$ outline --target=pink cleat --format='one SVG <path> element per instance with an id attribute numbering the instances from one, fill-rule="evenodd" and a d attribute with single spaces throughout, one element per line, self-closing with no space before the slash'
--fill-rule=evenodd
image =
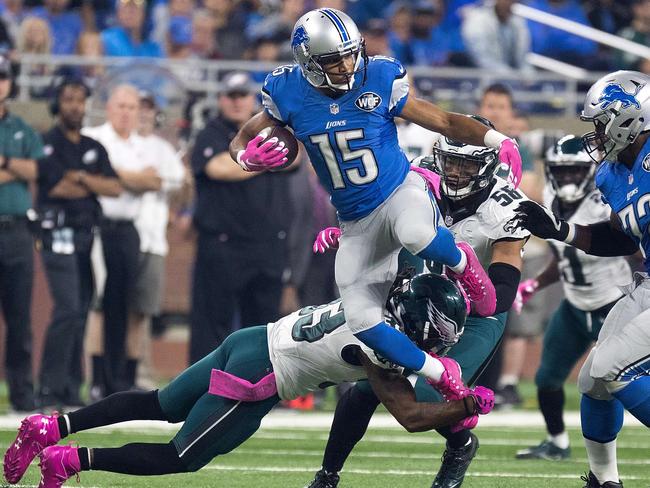
<path id="1" fill-rule="evenodd" d="M 469 395 L 472 391 L 464 385 L 462 378 L 461 369 L 459 365 L 454 359 L 447 357 L 439 357 L 432 353 L 428 353 L 433 357 L 439 360 L 446 369 L 438 382 L 433 382 L 427 379 L 427 382 L 440 392 L 446 401 L 459 400 Z"/>
<path id="2" fill-rule="evenodd" d="M 57 420 L 58 416 L 55 412 L 52 416 L 40 414 L 31 415 L 22 420 L 16 439 L 7 450 L 4 457 L 4 475 L 6 479 L 10 484 L 17 484 L 23 476 L 31 462 L 44 448 L 56 444 L 61 438 Z"/>
<path id="3" fill-rule="evenodd" d="M 474 413 L 470 416 L 450 426 L 450 430 L 454 433 L 463 430 L 471 429 L 475 428 L 478 423 L 479 415 L 485 415 L 491 412 L 494 406 L 494 392 L 490 389 L 482 386 L 478 386 L 468 391 L 469 395 L 473 397 L 475 401 Z"/>
<path id="4" fill-rule="evenodd" d="M 79 473 L 81 469 L 77 447 L 69 446 L 51 446 L 43 450 L 39 455 L 40 459 L 41 479 L 38 488 L 60 488 L 66 480 Z"/>
<path id="5" fill-rule="evenodd" d="M 467 242 L 458 242 L 457 247 L 467 256 L 467 264 L 463 273 L 459 274 L 455 273 L 447 266 L 446 273 L 451 279 L 457 279 L 459 283 L 463 288 L 474 305 L 474 309 L 478 315 L 486 317 L 494 314 L 496 307 L 496 293 L 494 287 L 487 274 L 480 263 L 472 247 Z"/>

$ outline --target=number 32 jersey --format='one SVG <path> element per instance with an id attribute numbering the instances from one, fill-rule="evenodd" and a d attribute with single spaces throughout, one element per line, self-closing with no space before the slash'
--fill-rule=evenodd
<path id="1" fill-rule="evenodd" d="M 399 146 L 394 118 L 400 115 L 408 97 L 409 83 L 405 70 L 399 62 L 391 58 L 375 56 L 368 61 L 365 83 L 363 73 L 356 74 L 353 89 L 335 98 L 329 97 L 307 82 L 297 65 L 283 66 L 268 74 L 262 89 L 262 99 L 266 113 L 274 119 L 292 128 L 296 136 L 304 145 L 321 183 L 328 191 L 341 219 L 349 221 L 365 217 L 386 200 L 403 181 L 409 170 L 409 162 Z"/>
<path id="2" fill-rule="evenodd" d="M 617 287 L 629 284 L 632 280 L 631 268 L 624 257 L 600 257 L 587 254 L 581 250 L 562 242 L 550 239 L 548 242 L 557 258 L 561 281 L 566 299 L 577 308 L 584 311 L 592 311 L 613 302 L 621 297 L 624 293 Z M 599 190 L 594 190 L 582 200 L 578 207 L 567 221 L 571 223 L 586 225 L 608 220 L 611 210 L 602 200 Z M 544 202 L 547 207 L 555 210 L 553 193 L 546 187 L 544 193 Z"/>
<path id="3" fill-rule="evenodd" d="M 285 317 L 267 326 L 269 356 L 274 370 L 279 396 L 283 399 L 292 399 L 313 391 L 344 382 L 355 381 L 366 378 L 365 370 L 359 365 L 352 364 L 356 359 L 355 346 L 359 346 L 374 363 L 384 368 L 394 368 L 391 364 L 377 357 L 375 353 L 357 339 L 347 327 L 341 301 L 337 300 L 329 304 L 316 307 L 306 307 Z"/>

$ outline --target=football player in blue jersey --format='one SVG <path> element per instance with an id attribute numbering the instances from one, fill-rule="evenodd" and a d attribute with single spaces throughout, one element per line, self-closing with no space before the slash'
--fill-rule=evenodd
<path id="1" fill-rule="evenodd" d="M 596 184 L 604 200 L 612 209 L 609 220 L 585 226 L 559 219 L 543 206 L 530 201 L 520 204 L 518 216 L 512 221 L 540 237 L 562 241 L 595 256 L 617 256 L 634 254 L 640 247 L 645 259 L 646 271 L 650 271 L 650 134 L 650 77 L 636 71 L 618 71 L 605 76 L 592 85 L 586 97 L 581 119 L 593 123 L 595 130 L 582 136 L 585 149 L 599 165 L 596 175 Z M 582 394 L 581 409 L 582 429 L 589 459 L 590 471 L 584 478 L 587 488 L 621 488 L 616 461 L 616 437 L 622 426 L 624 408 L 650 428 L 650 279 L 647 273 L 635 273 L 633 283 L 625 288 L 625 295 L 610 311 L 600 331 L 597 344 L 592 350 L 580 372 L 579 387 Z"/>
<path id="2" fill-rule="evenodd" d="M 521 171 L 521 158 L 513 140 L 471 118 L 447 112 L 411 94 L 406 71 L 397 60 L 385 57 L 368 58 L 365 53 L 364 41 L 352 19 L 341 11 L 325 8 L 311 11 L 301 17 L 294 27 L 291 44 L 296 65 L 279 67 L 268 76 L 262 89 L 264 110 L 248 120 L 229 146 L 231 155 L 245 171 L 271 170 L 286 163 L 286 148 L 275 138 L 266 139 L 260 132 L 269 127 L 288 125 L 304 145 L 321 182 L 329 192 L 340 219 L 342 234 L 336 260 L 336 279 L 350 328 L 361 341 L 384 357 L 436 382 L 440 380 L 443 368 L 439 360 L 421 352 L 405 336 L 383 322 L 382 308 L 397 270 L 397 255 L 402 247 L 418 256 L 445 264 L 449 275 L 460 281 L 478 314 L 488 316 L 494 312 L 496 301 L 494 287 L 468 244 L 455 242 L 449 230 L 438 224 L 439 212 L 420 171 L 413 171 L 398 144 L 394 119 L 398 116 L 453 139 L 472 144 L 484 145 L 498 149 L 500 160 L 510 165 L 513 180 L 518 181 Z"/>

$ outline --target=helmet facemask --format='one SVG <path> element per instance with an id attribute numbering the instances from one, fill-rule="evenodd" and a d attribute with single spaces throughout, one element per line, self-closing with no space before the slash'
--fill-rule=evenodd
<path id="1" fill-rule="evenodd" d="M 356 75 L 363 72 L 365 81 L 365 76 L 367 65 L 367 57 L 365 53 L 365 42 L 362 38 L 361 41 L 349 41 L 353 46 L 349 48 L 343 48 L 340 52 L 317 56 L 311 56 L 310 65 L 314 72 L 322 76 L 324 81 L 323 85 L 334 91 L 340 91 L 344 92 L 349 91 L 353 88 Z M 354 56 L 354 61 L 353 70 L 350 72 L 339 73 L 335 71 L 345 60 L 348 56 Z M 342 77 L 342 82 L 336 83 L 332 80 L 332 77 Z M 329 69 L 324 68 L 330 65 Z"/>
<path id="2" fill-rule="evenodd" d="M 494 149 L 488 148 L 481 148 L 448 141 L 448 146 L 457 146 L 460 150 L 448 151 L 441 147 L 434 147 L 432 156 L 424 158 L 421 165 L 435 171 L 441 178 L 441 189 L 444 195 L 453 200 L 461 200 L 488 187 L 499 168 L 499 163 Z"/>
<path id="3" fill-rule="evenodd" d="M 544 167 L 545 175 L 553 193 L 562 201 L 566 203 L 574 203 L 585 197 L 594 187 L 594 176 L 596 165 L 584 146 L 584 138 L 568 135 L 561 139 L 547 151 Z"/>

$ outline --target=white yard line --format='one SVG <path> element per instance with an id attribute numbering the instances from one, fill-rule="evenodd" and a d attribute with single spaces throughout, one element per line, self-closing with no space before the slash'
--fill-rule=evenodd
<path id="1" fill-rule="evenodd" d="M 264 449 L 244 448 L 239 448 L 228 454 L 231 455 L 250 455 L 279 456 L 298 456 L 322 458 L 323 450 Z M 363 452 L 354 451 L 351 457 L 356 458 L 381 459 L 388 459 L 395 460 L 396 456 L 394 452 L 363 451 Z M 398 458 L 402 459 L 427 460 L 437 459 L 436 453 L 411 453 L 409 454 L 401 453 Z M 495 456 L 484 456 L 479 454 L 474 459 L 480 461 L 520 462 L 513 457 Z M 650 465 L 650 459 L 618 459 L 618 465 Z M 587 464 L 587 458 L 569 458 L 571 459 L 562 460 L 559 464 Z"/>
<path id="2" fill-rule="evenodd" d="M 329 429 L 332 423 L 333 413 L 305 413 L 278 409 L 273 411 L 262 420 L 262 428 L 319 429 Z M 502 427 L 510 432 L 514 431 L 519 427 L 544 427 L 543 417 L 540 412 L 526 411 L 506 411 L 504 412 L 494 412 L 480 418 L 479 426 L 486 427 Z M 161 421 L 131 421 L 95 429 L 95 431 L 120 429 L 140 431 L 154 430 L 165 431 L 176 431 L 180 424 L 171 424 Z M 373 416 L 369 428 L 401 428 L 391 415 L 382 412 Z M 18 427 L 23 416 L 11 415 L 0 416 L 0 429 L 13 429 Z M 580 428 L 579 412 L 565 412 L 565 425 L 570 428 Z M 640 422 L 626 412 L 625 419 L 625 426 L 642 426 Z"/>
<path id="3" fill-rule="evenodd" d="M 487 472 L 479 472 L 469 471 L 466 476 L 471 477 L 502 478 L 515 478 L 568 479 L 579 480 L 580 475 L 564 474 L 539 473 Z M 256 472 L 280 472 L 313 473 L 315 468 L 284 467 L 268 466 L 245 466 L 223 465 L 209 465 L 202 469 L 221 471 Z M 383 475 L 406 476 L 432 476 L 432 471 L 412 470 L 381 470 L 359 469 L 344 469 L 343 472 L 353 474 Z M 625 476 L 625 480 L 642 480 L 647 479 L 636 476 Z"/>

